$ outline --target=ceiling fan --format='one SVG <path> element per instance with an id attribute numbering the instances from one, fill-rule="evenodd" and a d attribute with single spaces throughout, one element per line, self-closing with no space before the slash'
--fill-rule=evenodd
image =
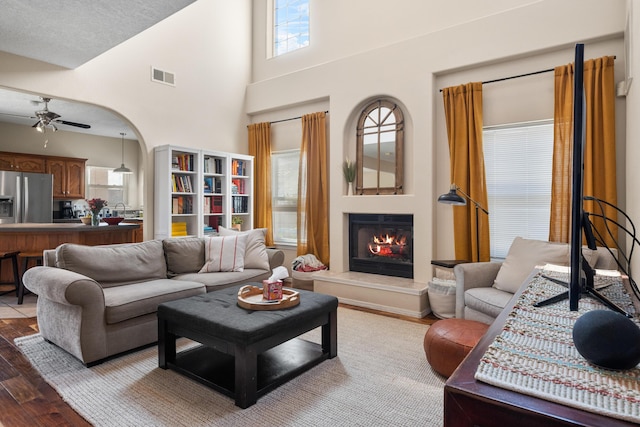
<path id="1" fill-rule="evenodd" d="M 67 121 L 60 119 L 61 116 L 54 112 L 48 110 L 48 103 L 52 98 L 42 97 L 40 101 L 31 101 L 35 103 L 44 103 L 44 109 L 35 112 L 36 117 L 38 120 L 33 126 L 38 132 L 45 133 L 48 127 L 54 132 L 58 130 L 55 124 L 60 124 L 77 127 L 85 129 L 88 129 L 92 126 L 85 124 Z"/>

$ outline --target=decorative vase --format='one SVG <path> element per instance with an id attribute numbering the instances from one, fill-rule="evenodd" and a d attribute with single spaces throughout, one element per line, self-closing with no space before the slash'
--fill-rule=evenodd
<path id="1" fill-rule="evenodd" d="M 347 194 L 348 196 L 352 196 L 353 194 L 353 182 L 348 182 L 348 189 Z"/>
<path id="2" fill-rule="evenodd" d="M 91 225 L 94 226 L 99 226 L 100 222 L 100 217 L 96 214 L 92 214 L 91 219 Z"/>

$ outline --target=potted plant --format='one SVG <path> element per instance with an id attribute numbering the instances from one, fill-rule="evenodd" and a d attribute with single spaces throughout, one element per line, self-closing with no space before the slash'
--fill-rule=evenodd
<path id="1" fill-rule="evenodd" d="M 232 228 L 237 230 L 240 231 L 241 231 L 243 222 L 243 220 L 241 217 L 237 216 L 232 216 Z"/>
<path id="2" fill-rule="evenodd" d="M 343 173 L 346 181 L 348 185 L 348 195 L 353 195 L 353 183 L 356 177 L 356 165 L 347 158 L 343 164 Z"/>

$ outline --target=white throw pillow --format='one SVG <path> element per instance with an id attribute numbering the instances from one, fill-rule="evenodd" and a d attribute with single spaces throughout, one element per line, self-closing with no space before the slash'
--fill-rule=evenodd
<path id="1" fill-rule="evenodd" d="M 242 272 L 244 269 L 244 259 L 247 237 L 244 235 L 237 235 L 235 236 L 218 236 L 205 238 L 205 263 L 199 273 L 220 272 L 220 271 L 233 272 Z"/>
<path id="2" fill-rule="evenodd" d="M 235 230 L 225 228 L 219 225 L 218 232 L 220 236 L 228 236 L 247 235 L 247 240 L 244 261 L 244 267 L 248 269 L 258 269 L 270 271 L 270 267 L 268 255 L 266 251 L 265 241 L 267 229 L 263 228 L 255 229 L 239 232 Z"/>
<path id="3" fill-rule="evenodd" d="M 536 266 L 546 264 L 569 265 L 569 245 L 565 243 L 558 243 L 545 241 L 525 239 L 516 236 L 510 248 L 506 258 L 497 274 L 493 287 L 500 290 L 512 293 L 516 293 L 520 287 Z"/>

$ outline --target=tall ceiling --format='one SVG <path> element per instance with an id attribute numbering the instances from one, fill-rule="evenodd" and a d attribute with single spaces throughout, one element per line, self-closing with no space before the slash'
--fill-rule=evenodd
<path id="1" fill-rule="evenodd" d="M 67 0 L 59 2 L 40 0 L 3 0 L 0 15 L 0 50 L 13 54 L 49 63 L 71 69 L 78 67 L 184 8 L 196 0 L 111 0 L 107 1 L 85 0 Z M 51 100 L 49 110 L 59 114 L 62 120 L 91 125 L 91 130 L 65 125 L 58 126 L 60 130 L 73 131 L 98 135 L 116 137 L 124 130 L 131 137 L 133 132 L 119 117 L 101 108 L 88 105 L 60 100 Z M 21 93 L 0 89 L 0 121 L 29 125 L 35 124 L 35 112 L 44 106 L 31 101 L 39 101 L 38 95 Z"/>

